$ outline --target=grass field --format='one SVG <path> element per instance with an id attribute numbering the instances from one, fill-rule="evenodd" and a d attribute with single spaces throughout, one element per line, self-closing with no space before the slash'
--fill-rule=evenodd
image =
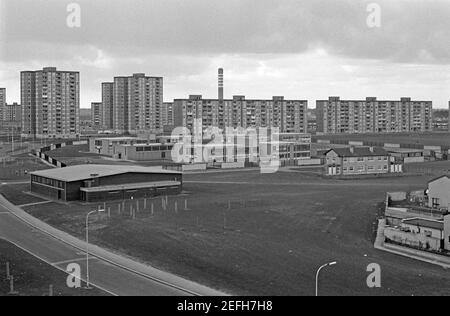
<path id="1" fill-rule="evenodd" d="M 314 139 L 339 140 L 358 141 L 366 141 L 381 142 L 390 143 L 415 144 L 419 144 L 427 146 L 443 146 L 450 147 L 450 133 L 446 132 L 436 132 L 432 133 L 428 133 L 420 134 L 415 133 L 407 134 L 368 134 L 360 135 L 356 134 L 344 135 L 334 135 L 314 136 Z"/>
<path id="2" fill-rule="evenodd" d="M 0 181 L 5 180 L 25 180 L 29 179 L 29 172 L 51 168 L 49 166 L 41 162 L 39 159 L 27 156 L 28 155 L 22 155 L 17 157 L 12 157 L 10 161 L 0 163 Z"/>
<path id="3" fill-rule="evenodd" d="M 1 194 L 12 203 L 15 205 L 22 205 L 26 204 L 33 203 L 43 202 L 44 200 L 38 197 L 33 196 L 26 193 L 30 191 L 30 184 L 6 184 L 4 185 L 0 185 L 0 194 Z"/>
<path id="4" fill-rule="evenodd" d="M 48 295 L 49 291 L 49 286 L 53 284 L 53 296 L 102 296 L 107 295 L 103 292 L 96 289 L 88 291 L 81 289 L 71 289 L 67 287 L 66 282 L 67 275 L 63 272 L 39 260 L 9 243 L 0 239 L 0 296 L 8 295 L 10 288 L 10 284 L 6 277 L 6 263 L 9 262 L 10 266 L 10 272 L 14 277 L 14 287 L 19 296 L 41 296 Z"/>
<path id="5" fill-rule="evenodd" d="M 315 271 L 321 264 L 337 259 L 338 265 L 323 271 L 320 289 L 321 295 L 447 295 L 450 291 L 450 275 L 446 270 L 427 264 L 375 250 L 373 244 L 376 221 L 381 212 L 386 191 L 413 190 L 424 188 L 429 177 L 424 176 L 348 181 L 327 180 L 297 172 L 281 172 L 271 175 L 261 175 L 256 171 L 209 174 L 185 175 L 184 195 L 169 198 L 169 208 L 164 212 L 160 198 L 153 199 L 154 213 L 151 217 L 150 201 L 145 211 L 141 200 L 136 219 L 129 218 L 130 201 L 125 208 L 126 212 L 118 213 L 118 205 L 113 203 L 107 205 L 112 214 L 110 219 L 104 217 L 94 218 L 91 227 L 92 240 L 98 244 L 136 258 L 160 268 L 219 289 L 236 294 L 255 295 L 314 295 Z M 28 212 L 54 226 L 84 238 L 84 215 L 99 205 L 65 204 L 52 203 L 27 207 Z M 367 266 L 371 263 L 378 263 L 382 269 L 382 289 L 369 289 L 366 284 Z M 450 164 L 436 166 L 436 170 L 450 169 Z M 190 210 L 183 210 L 186 199 Z M 175 213 L 175 200 L 179 211 Z"/>

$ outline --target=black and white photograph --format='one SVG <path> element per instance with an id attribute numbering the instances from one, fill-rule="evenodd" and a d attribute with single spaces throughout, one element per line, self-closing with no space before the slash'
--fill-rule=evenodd
<path id="1" fill-rule="evenodd" d="M 52 296 L 87 297 L 149 296 L 148 304 L 172 313 L 231 314 L 242 312 L 281 313 L 289 306 L 298 309 L 298 297 L 323 297 L 450 296 L 450 0 L 0 0 L 0 297 Z"/>

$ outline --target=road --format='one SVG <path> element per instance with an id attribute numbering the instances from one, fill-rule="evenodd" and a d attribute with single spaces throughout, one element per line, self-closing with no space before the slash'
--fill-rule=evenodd
<path id="1" fill-rule="evenodd" d="M 91 284 L 115 296 L 162 296 L 225 295 L 220 292 L 145 265 L 92 245 L 90 252 L 93 256 L 90 260 L 89 267 Z M 82 274 L 86 274 L 86 262 L 85 243 L 67 234 L 57 230 L 27 214 L 19 208 L 14 206 L 0 195 L 0 237 L 14 244 L 27 252 L 61 270 L 65 271 L 69 263 L 76 263 L 80 265 Z"/>

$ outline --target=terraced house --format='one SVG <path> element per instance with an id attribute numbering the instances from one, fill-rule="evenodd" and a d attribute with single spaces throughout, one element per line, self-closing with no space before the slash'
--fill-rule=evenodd
<path id="1" fill-rule="evenodd" d="M 349 148 L 335 148 L 330 150 L 325 154 L 326 158 L 326 175 L 330 176 L 349 175 L 385 174 L 392 172 L 400 172 L 401 170 L 390 168 L 390 156 L 383 148 L 371 147 L 358 147 L 360 148 L 351 147 Z"/>

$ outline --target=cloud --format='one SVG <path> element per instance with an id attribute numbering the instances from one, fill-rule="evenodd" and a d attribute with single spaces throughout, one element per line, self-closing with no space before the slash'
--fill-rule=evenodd
<path id="1" fill-rule="evenodd" d="M 450 37 L 450 3 L 445 0 L 377 0 L 382 10 L 382 26 L 378 29 L 368 28 L 366 22 L 368 1 L 340 0 L 191 0 L 80 0 L 82 23 L 80 30 L 66 27 L 66 5 L 72 1 L 62 0 L 6 0 L 4 15 L 5 22 L 4 39 L 8 44 L 5 51 L 16 49 L 14 44 L 32 41 L 50 44 L 63 44 L 77 46 L 92 45 L 110 54 L 123 55 L 135 54 L 139 56 L 151 53 L 180 54 L 301 53 L 321 46 L 333 54 L 355 58 L 366 58 L 403 62 L 450 63 L 450 48 L 448 44 Z M 6 53 L 4 58 L 15 58 L 13 54 Z"/>
<path id="2" fill-rule="evenodd" d="M 20 71 L 50 66 L 81 71 L 82 107 L 100 99 L 100 85 L 102 81 L 111 81 L 114 76 L 143 72 L 156 76 L 164 76 L 166 101 L 196 93 L 214 98 L 217 92 L 216 69 L 221 66 L 226 68 L 226 94 L 241 94 L 259 98 L 285 94 L 289 98 L 308 98 L 313 106 L 315 98 L 325 98 L 330 94 L 338 94 L 352 98 L 365 94 L 388 98 L 409 95 L 427 99 L 436 99 L 438 106 L 445 106 L 448 95 L 450 56 L 450 1 L 444 0 L 219 0 L 0 0 L 0 86 L 8 86 L 8 95 L 17 101 L 19 94 L 18 80 Z M 67 5 L 73 1 L 81 5 L 81 28 L 70 28 L 66 26 Z M 376 1 L 381 7 L 381 28 L 369 28 L 366 23 L 367 5 Z"/>

